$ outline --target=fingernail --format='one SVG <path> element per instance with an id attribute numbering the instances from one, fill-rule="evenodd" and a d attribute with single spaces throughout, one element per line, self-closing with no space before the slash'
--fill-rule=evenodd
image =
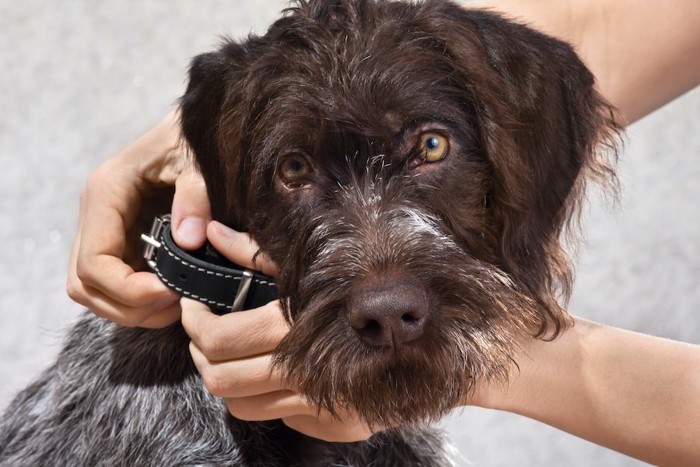
<path id="1" fill-rule="evenodd" d="M 192 245 L 201 243 L 206 237 L 206 222 L 204 219 L 196 217 L 185 217 L 178 227 L 178 235 L 182 241 Z"/>

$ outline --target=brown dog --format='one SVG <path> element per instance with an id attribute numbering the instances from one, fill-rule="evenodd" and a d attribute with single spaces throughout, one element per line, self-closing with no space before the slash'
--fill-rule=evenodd
<path id="1" fill-rule="evenodd" d="M 610 170 L 595 157 L 595 146 L 614 135 L 611 110 L 593 90 L 593 78 L 567 45 L 490 14 L 466 10 L 445 1 L 430 1 L 415 5 L 391 2 L 332 1 L 304 3 L 270 29 L 267 35 L 242 44 L 226 43 L 218 52 L 198 57 L 192 66 L 190 86 L 183 100 L 183 129 L 205 177 L 216 218 L 253 234 L 263 250 L 280 265 L 279 285 L 293 329 L 278 350 L 278 363 L 312 400 L 330 410 L 341 400 L 356 408 L 369 421 L 386 427 L 439 417 L 461 399 L 476 382 L 506 375 L 517 334 L 553 337 L 569 322 L 556 300 L 557 293 L 567 297 L 571 280 L 569 265 L 558 239 L 580 200 L 586 176 L 610 176 Z"/>
<path id="2" fill-rule="evenodd" d="M 249 232 L 279 267 L 278 285 L 292 329 L 276 351 L 276 362 L 309 399 L 324 409 L 348 405 L 375 427 L 394 427 L 365 443 L 334 445 L 305 438 L 276 423 L 245 423 L 231 418 L 221 401 L 206 393 L 187 353 L 187 337 L 178 325 L 159 331 L 125 329 L 89 315 L 77 326 L 58 362 L 14 402 L 0 427 L 1 464 L 71 464 L 402 465 L 441 465 L 449 462 L 437 436 L 426 431 L 404 427 L 436 419 L 461 401 L 477 383 L 507 378 L 518 336 L 555 337 L 570 321 L 556 299 L 567 298 L 571 283 L 570 264 L 558 241 L 579 205 L 588 178 L 610 179 L 613 172 L 596 154 L 597 146 L 611 142 L 617 130 L 610 108 L 593 89 L 593 78 L 568 45 L 490 13 L 468 10 L 444 0 L 415 3 L 362 0 L 301 0 L 263 35 L 241 43 L 225 42 L 218 51 L 197 57 L 191 67 L 189 88 L 182 100 L 182 127 L 207 183 L 215 219 Z"/>

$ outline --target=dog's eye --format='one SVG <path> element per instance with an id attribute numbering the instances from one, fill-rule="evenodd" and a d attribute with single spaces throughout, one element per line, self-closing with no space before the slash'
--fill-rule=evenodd
<path id="1" fill-rule="evenodd" d="M 437 162 L 443 159 L 447 156 L 449 149 L 449 143 L 447 138 L 440 133 L 432 132 L 426 132 L 421 135 L 420 140 L 420 145 L 419 149 L 421 158 L 424 162 L 432 163 Z"/>
<path id="2" fill-rule="evenodd" d="M 313 169 L 309 161 L 303 155 L 297 154 L 291 154 L 284 157 L 280 162 L 278 172 L 281 179 L 288 188 L 299 188 L 304 186 L 308 183 L 310 178 L 313 173 Z"/>

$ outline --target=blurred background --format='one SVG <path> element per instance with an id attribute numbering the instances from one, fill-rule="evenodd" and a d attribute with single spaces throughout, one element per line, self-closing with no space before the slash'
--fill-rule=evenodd
<path id="1" fill-rule="evenodd" d="M 251 32 L 261 32 L 287 3 L 283 1 L 188 0 L 160 1 L 25 0 L 0 2 L 0 310 L 0 408 L 55 357 L 63 332 L 82 309 L 65 295 L 65 277 L 71 245 L 76 232 L 79 194 L 89 172 L 151 127 L 171 108 L 184 89 L 186 68 L 191 57 L 214 47 L 223 33 L 239 39 Z M 700 344 L 700 140 L 700 89 L 695 90 L 629 128 L 619 168 L 623 189 L 618 205 L 593 194 L 584 219 L 584 237 L 579 254 L 576 288 L 569 308 L 573 313 L 602 323 Z M 468 407 L 457 411 L 444 422 L 450 437 L 470 464 L 487 466 L 510 465 L 626 466 L 640 463 L 538 423 L 509 414 Z"/>

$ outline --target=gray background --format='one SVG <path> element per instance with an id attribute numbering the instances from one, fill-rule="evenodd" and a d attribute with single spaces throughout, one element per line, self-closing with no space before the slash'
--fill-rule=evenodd
<path id="1" fill-rule="evenodd" d="M 261 32 L 285 2 L 277 1 L 189 0 L 171 1 L 0 1 L 0 260 L 0 407 L 52 359 L 58 349 L 62 331 L 81 309 L 66 297 L 64 283 L 68 255 L 76 229 L 79 192 L 89 172 L 157 122 L 182 92 L 188 58 L 215 45 L 218 33 L 241 37 L 251 31 Z M 575 294 L 570 307 L 573 313 L 604 323 L 700 344 L 700 289 L 696 286 L 700 271 L 700 91 L 699 88 L 631 127 L 618 171 L 624 186 L 620 204 L 616 206 L 593 195 L 584 220 L 585 239 L 581 249 Z M 469 407 L 459 411 L 447 420 L 448 432 L 466 458 L 475 465 L 637 465 L 635 461 L 524 418 Z"/>

